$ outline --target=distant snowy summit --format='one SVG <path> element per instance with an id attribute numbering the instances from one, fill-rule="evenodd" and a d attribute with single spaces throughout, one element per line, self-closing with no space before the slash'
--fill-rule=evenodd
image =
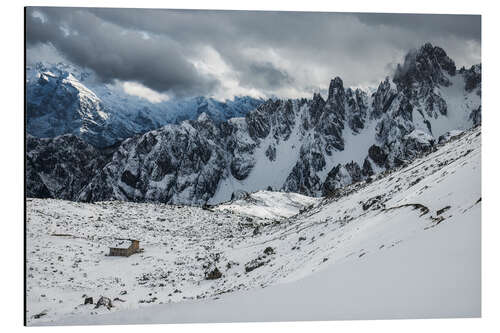
<path id="1" fill-rule="evenodd" d="M 216 121 L 206 114 L 179 124 L 171 124 L 126 140 L 108 154 L 102 169 L 88 175 L 88 184 L 75 188 L 72 195 L 63 196 L 56 189 L 71 176 L 72 170 L 66 170 L 67 160 L 75 150 L 50 161 L 56 166 L 60 165 L 69 175 L 62 176 L 33 167 L 30 171 L 34 179 L 40 179 L 43 183 L 28 184 L 28 196 L 41 197 L 40 193 L 29 190 L 45 187 L 49 197 L 86 201 L 119 200 L 194 204 L 217 203 L 229 200 L 234 192 L 251 192 L 268 189 L 318 196 L 330 194 L 347 185 L 365 180 L 380 172 L 404 165 L 422 154 L 433 150 L 436 144 L 452 137 L 454 132 L 466 130 L 481 123 L 481 64 L 459 70 L 442 48 L 427 43 L 417 50 L 409 52 L 391 80 L 388 76 L 373 93 L 344 87 L 342 79 L 338 77 L 331 80 L 326 99 L 318 93 L 310 99 L 270 99 L 242 117 L 232 118 L 227 121 Z M 46 142 L 36 145 L 37 149 L 30 154 L 28 164 L 36 166 L 51 144 Z"/>
<path id="2" fill-rule="evenodd" d="M 27 67 L 27 132 L 35 137 L 44 138 L 51 138 L 59 135 L 72 134 L 82 138 L 96 147 L 106 147 L 122 141 L 129 137 L 149 131 L 171 123 L 178 123 L 187 119 L 196 119 L 203 113 L 215 121 L 223 121 L 235 117 L 241 117 L 261 104 L 263 100 L 245 96 L 222 102 L 212 98 L 196 97 L 177 99 L 153 103 L 143 98 L 128 94 L 122 88 L 100 82 L 92 72 L 84 70 L 76 66 L 62 63 L 54 64 L 39 63 Z"/>

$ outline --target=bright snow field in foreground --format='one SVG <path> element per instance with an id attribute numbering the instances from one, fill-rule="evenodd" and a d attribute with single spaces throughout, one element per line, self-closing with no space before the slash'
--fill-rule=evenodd
<path id="1" fill-rule="evenodd" d="M 293 207 L 296 197 L 281 193 L 262 192 L 251 200 L 233 202 L 212 211 L 194 207 L 116 202 L 86 204 L 55 200 L 28 199 L 27 206 L 27 315 L 30 325 L 158 323 L 191 322 L 307 320 L 455 317 L 476 317 L 481 315 L 480 248 L 481 189 L 480 184 L 481 139 L 479 126 L 405 167 L 378 177 L 368 184 L 363 182 L 347 187 L 336 196 L 313 202 L 306 198 L 302 207 L 296 208 L 297 215 L 283 214 L 287 207 Z M 113 237 L 139 238 L 145 252 L 128 258 L 106 257 L 105 253 Z M 117 299 L 110 310 L 82 304 L 84 294 L 97 300 L 100 295 Z M 204 276 L 215 267 L 221 271 L 222 278 L 207 281 Z M 262 214 L 257 205 L 273 206 L 269 200 L 276 200 L 278 209 Z M 43 312 L 47 313 L 38 319 L 31 316 Z"/>

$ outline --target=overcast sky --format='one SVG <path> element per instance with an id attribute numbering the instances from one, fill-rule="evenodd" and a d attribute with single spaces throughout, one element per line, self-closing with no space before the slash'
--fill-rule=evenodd
<path id="1" fill-rule="evenodd" d="M 451 15 L 378 14 L 230 11 L 210 11 L 142 9 L 54 8 L 30 8 L 26 13 L 28 64 L 37 61 L 65 61 L 94 70 L 103 82 L 121 85 L 130 93 L 156 100 L 166 98 L 205 95 L 223 99 L 237 95 L 295 97 L 310 97 L 314 91 L 325 91 L 332 77 L 341 76 L 346 87 L 374 87 L 386 76 L 391 74 L 406 52 L 428 41 L 443 48 L 458 66 L 480 63 L 481 51 L 481 16 Z"/>

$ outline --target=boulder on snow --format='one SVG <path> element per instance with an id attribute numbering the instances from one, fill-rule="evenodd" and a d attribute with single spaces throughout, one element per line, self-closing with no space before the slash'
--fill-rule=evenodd
<path id="1" fill-rule="evenodd" d="M 215 268 L 207 273 L 206 272 L 205 279 L 208 280 L 213 280 L 218 279 L 222 277 L 222 273 L 220 271 L 216 266 Z"/>
<path id="2" fill-rule="evenodd" d="M 270 260 L 265 260 L 265 256 L 260 256 L 257 258 L 252 260 L 245 265 L 245 272 L 248 273 L 270 262 Z"/>
<path id="3" fill-rule="evenodd" d="M 271 247 L 266 247 L 264 250 L 264 254 L 269 255 L 271 255 L 275 253 L 274 249 Z"/>
<path id="4" fill-rule="evenodd" d="M 256 226 L 253 231 L 253 236 L 256 236 L 260 234 L 260 230 L 259 226 Z"/>
<path id="5" fill-rule="evenodd" d="M 39 313 L 32 316 L 32 318 L 37 319 L 38 319 L 46 315 L 47 315 L 47 310 L 43 310 L 43 311 Z"/>
<path id="6" fill-rule="evenodd" d="M 106 307 L 109 311 L 113 306 L 111 299 L 107 297 L 101 296 L 96 304 L 95 309 L 96 309 L 102 306 Z"/>

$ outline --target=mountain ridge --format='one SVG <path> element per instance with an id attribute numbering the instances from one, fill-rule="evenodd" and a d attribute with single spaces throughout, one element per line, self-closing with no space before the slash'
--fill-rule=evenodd
<path id="1" fill-rule="evenodd" d="M 242 116 L 262 103 L 263 100 L 245 96 L 235 96 L 232 100 L 218 101 L 213 98 L 201 96 L 163 101 L 153 103 L 143 98 L 127 94 L 123 89 L 110 84 L 100 82 L 93 72 L 75 66 L 62 63 L 52 64 L 37 63 L 27 67 L 27 132 L 36 137 L 45 138 L 68 134 L 73 134 L 82 138 L 97 148 L 101 148 L 113 145 L 135 135 L 142 134 L 170 123 L 178 123 L 187 119 L 195 119 L 204 113 L 216 121 L 224 121 L 232 117 Z"/>
<path id="2" fill-rule="evenodd" d="M 113 200 L 162 202 L 201 205 L 229 200 L 233 193 L 240 191 L 251 192 L 269 188 L 315 196 L 326 195 L 354 182 L 368 179 L 375 174 L 407 163 L 423 152 L 431 150 L 440 137 L 454 130 L 465 130 L 479 124 L 481 120 L 481 64 L 458 70 L 442 48 L 427 43 L 418 50 L 410 52 L 398 69 L 392 81 L 387 77 L 372 95 L 358 89 L 344 88 L 342 78 L 336 77 L 331 81 L 326 101 L 320 94 L 314 94 L 312 99 L 270 99 L 242 117 L 217 122 L 207 117 L 184 121 L 178 125 L 170 125 L 124 140 L 111 159 L 72 200 L 91 201 Z"/>

